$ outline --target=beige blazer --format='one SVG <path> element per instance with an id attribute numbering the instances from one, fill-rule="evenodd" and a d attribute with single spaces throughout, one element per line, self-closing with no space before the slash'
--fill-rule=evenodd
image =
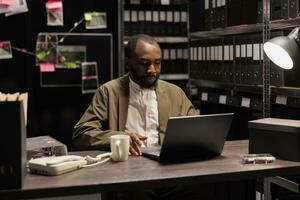
<path id="1" fill-rule="evenodd" d="M 126 134 L 124 131 L 126 122 L 129 98 L 129 75 L 127 74 L 122 77 L 111 81 L 110 81 L 99 87 L 95 94 L 91 103 L 79 121 L 74 127 L 73 140 L 75 146 L 79 149 L 98 149 L 105 150 L 109 149 L 109 140 L 111 135 L 120 134 Z M 159 121 L 159 133 L 164 134 L 165 132 L 168 118 L 172 116 L 195 115 L 196 111 L 192 104 L 181 89 L 175 85 L 158 79 L 156 91 L 158 103 Z"/>

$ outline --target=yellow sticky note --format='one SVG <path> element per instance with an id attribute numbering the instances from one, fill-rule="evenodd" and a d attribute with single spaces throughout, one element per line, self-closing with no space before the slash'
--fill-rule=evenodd
<path id="1" fill-rule="evenodd" d="M 45 59 L 46 55 L 47 57 L 46 52 L 43 51 L 41 52 L 36 53 L 36 56 L 38 60 L 42 60 Z"/>
<path id="2" fill-rule="evenodd" d="M 85 12 L 87 13 L 84 13 L 85 20 L 87 21 L 91 21 L 92 19 L 92 15 L 94 15 L 90 12 Z"/>

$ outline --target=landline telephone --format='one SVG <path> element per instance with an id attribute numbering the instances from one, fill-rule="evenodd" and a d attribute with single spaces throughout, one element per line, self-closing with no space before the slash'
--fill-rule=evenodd
<path id="1" fill-rule="evenodd" d="M 65 173 L 86 167 L 88 167 L 100 164 L 105 162 L 109 160 L 110 158 L 111 153 L 105 153 L 103 154 L 97 155 L 96 157 L 86 156 L 84 157 L 76 155 L 53 156 L 47 157 L 43 157 L 29 160 L 28 165 L 31 173 L 43 174 L 44 175 L 57 175 Z"/>

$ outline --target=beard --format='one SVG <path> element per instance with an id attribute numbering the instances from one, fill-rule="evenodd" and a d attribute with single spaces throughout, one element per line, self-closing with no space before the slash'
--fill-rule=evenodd
<path id="1" fill-rule="evenodd" d="M 138 76 L 136 72 L 133 70 L 131 70 L 130 73 L 132 77 L 140 86 L 140 87 L 145 89 L 156 88 L 158 79 L 159 79 L 159 74 L 156 75 L 146 74 L 142 76 Z"/>

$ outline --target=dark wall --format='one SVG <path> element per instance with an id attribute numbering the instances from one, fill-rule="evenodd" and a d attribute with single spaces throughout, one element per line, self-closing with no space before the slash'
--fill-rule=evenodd
<path id="1" fill-rule="evenodd" d="M 40 88 L 39 68 L 35 66 L 35 57 L 15 51 L 13 51 L 13 59 L 0 60 L 0 92 L 8 93 L 21 92 L 29 92 L 29 100 L 27 137 L 42 135 L 50 135 L 72 148 L 71 138 L 73 127 L 89 104 L 93 94 L 81 95 L 81 88 L 59 87 L 61 88 Z M 64 26 L 47 26 L 47 18 L 45 5 L 46 1 L 27 0 L 29 12 L 8 17 L 0 14 L 0 22 L 1 26 L 0 35 L 0 41 L 10 40 L 13 46 L 27 49 L 34 52 L 38 33 L 43 32 L 66 32 L 73 27 L 74 23 L 83 18 L 84 12 L 92 11 L 107 12 L 108 29 L 86 30 L 84 23 L 80 24 L 73 32 L 90 33 L 113 33 L 113 54 L 114 78 L 118 73 L 118 0 L 103 0 L 99 1 L 89 0 L 63 0 L 64 20 Z"/>

